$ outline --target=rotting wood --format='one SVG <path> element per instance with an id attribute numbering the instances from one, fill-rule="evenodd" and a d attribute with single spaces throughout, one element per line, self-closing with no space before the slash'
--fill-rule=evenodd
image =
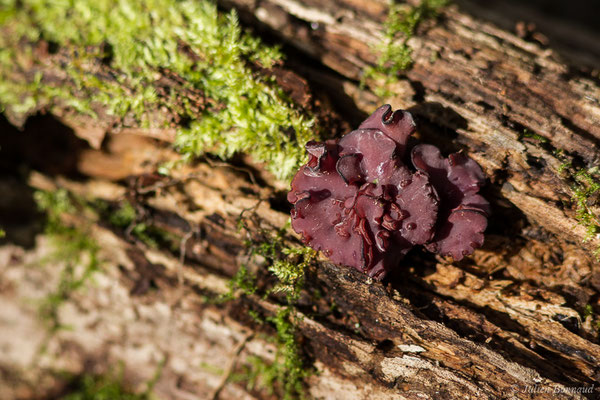
<path id="1" fill-rule="evenodd" d="M 490 178 L 497 204 L 507 199 L 531 221 L 564 240 L 581 243 L 587 236 L 585 227 L 576 222 L 570 176 L 561 172 L 561 166 L 570 161 L 576 168 L 589 168 L 600 163 L 600 90 L 597 79 L 563 60 L 551 49 L 475 19 L 451 5 L 437 21 L 426 21 L 409 43 L 414 49 L 414 64 L 399 81 L 395 98 L 383 99 L 396 107 L 407 108 L 419 119 L 419 133 L 425 140 L 438 143 L 443 150 L 464 150 L 482 166 Z M 335 71 L 338 75 L 295 63 L 299 72 L 314 76 L 318 84 L 324 84 L 334 100 L 342 98 L 341 110 L 352 122 L 378 105 L 378 100 L 367 91 L 356 88 L 363 70 L 374 63 L 377 56 L 373 47 L 381 38 L 387 7 L 384 2 L 329 0 L 325 1 L 269 0 L 254 2 L 229 0 L 221 2 L 228 7 L 235 6 L 247 22 L 265 28 L 302 52 Z M 169 128 L 137 129 L 133 121 L 111 117 L 98 108 L 99 119 L 95 121 L 77 114 L 64 105 L 54 107 L 53 111 L 96 147 L 102 142 L 103 130 L 117 132 L 136 132 L 169 141 L 173 141 L 178 119 L 162 109 L 147 111 L 152 126 L 160 126 L 169 121 Z M 277 68 L 269 71 L 302 107 L 316 111 L 322 123 L 339 134 L 351 127 L 329 116 L 326 97 L 318 90 L 307 96 L 305 80 L 288 70 Z M 35 51 L 43 62 L 22 73 L 29 76 L 41 73 L 44 80 L 69 82 L 60 66 L 70 61 L 67 53 L 50 54 L 41 44 Z M 166 85 L 177 91 L 188 91 L 170 71 L 162 71 L 163 78 L 156 82 L 158 92 Z M 85 65 L 85 69 L 102 79 L 111 77 L 110 65 Z M 193 107 L 203 108 L 203 100 L 200 94 L 189 93 Z M 600 239 L 593 237 L 583 244 L 591 252 L 600 246 Z"/>
<path id="2" fill-rule="evenodd" d="M 558 171 L 564 162 L 573 158 L 583 161 L 582 167 L 591 167 L 600 163 L 600 88 L 597 80 L 567 63 L 552 50 L 464 14 L 454 6 L 446 8 L 439 21 L 427 21 L 409 42 L 414 49 L 414 65 L 401 79 L 396 98 L 388 99 L 394 105 L 410 110 L 421 119 L 420 133 L 429 139 L 448 144 L 449 149 L 467 149 L 471 157 L 481 164 L 499 190 L 497 195 L 509 200 L 531 220 L 563 239 L 579 242 L 586 237 L 585 229 L 575 221 L 573 210 L 563 209 L 561 203 L 569 204 L 570 187 Z M 261 26 L 299 50 L 318 60 L 350 81 L 360 81 L 364 68 L 375 63 L 377 53 L 371 49 L 381 38 L 387 7 L 383 2 L 332 0 L 323 1 L 267 0 L 248 2 L 241 0 L 223 0 L 224 5 L 237 8 L 248 23 Z M 523 140 L 524 134 L 536 134 L 548 141 Z M 590 250 L 598 246 L 598 240 L 588 242 Z M 456 144 L 449 144 L 448 136 L 456 135 Z M 348 96 L 356 97 L 356 91 L 350 89 Z M 557 157 L 557 152 L 564 152 L 564 157 Z"/>
<path id="3" fill-rule="evenodd" d="M 462 269 L 418 256 L 408 259 L 404 271 L 393 280 L 395 288 L 387 288 L 353 271 L 324 263 L 311 273 L 298 306 L 303 314 L 298 326 L 308 352 L 341 379 L 358 378 L 376 387 L 392 386 L 404 393 L 424 393 L 434 398 L 441 393 L 447 398 L 466 393 L 472 398 L 497 398 L 535 387 L 556 388 L 557 392 L 569 387 L 596 384 L 600 379 L 597 370 L 600 347 L 584 335 L 569 332 L 554 316 L 559 315 L 578 320 L 579 314 L 552 286 L 526 285 L 519 291 L 511 292 L 506 289 L 521 284 L 517 276 L 490 280 L 469 272 L 506 262 L 508 268 L 520 266 L 519 257 L 528 258 L 527 248 L 516 253 L 503 256 L 491 263 L 484 261 L 490 251 L 478 250 L 472 262 L 461 263 Z M 273 196 L 266 187 L 260 195 L 244 189 L 250 184 L 247 175 L 225 165 L 211 168 L 208 164 L 200 163 L 175 172 L 169 179 L 180 180 L 178 184 L 162 184 L 155 179 L 150 187 L 134 185 L 127 187 L 94 180 L 84 184 L 59 178 L 57 183 L 81 196 L 116 201 L 137 190 L 144 193 L 138 200 L 151 209 L 149 223 L 156 224 L 182 238 L 195 226 L 198 233 L 191 235 L 186 242 L 186 266 L 182 275 L 187 297 L 190 288 L 197 287 L 204 293 L 218 294 L 227 290 L 223 278 L 233 274 L 243 255 L 242 238 L 236 228 L 236 221 L 242 211 L 251 207 L 262 221 L 273 227 L 283 226 L 285 215 L 271 209 L 259 196 Z M 143 257 L 160 270 L 168 271 L 175 283 L 179 264 L 179 255 L 148 248 L 143 247 Z M 264 300 L 254 296 L 243 298 L 243 308 L 257 309 L 272 316 L 278 308 L 277 297 Z M 451 328 L 432 320 L 429 312 L 420 309 L 424 298 L 428 307 L 437 307 L 439 314 L 434 319 L 447 322 Z M 338 317 L 326 310 L 333 301 L 336 305 Z M 308 295 L 318 289 L 323 297 L 318 301 Z M 408 278 L 413 280 L 408 290 L 399 285 Z M 132 142 L 123 135 L 118 135 L 110 140 Z M 144 182 L 143 175 L 128 182 Z M 426 272 L 429 264 L 438 272 Z M 99 151 L 96 157 L 111 157 Z M 35 186 L 41 186 L 35 178 L 31 183 Z M 586 291 L 581 281 L 579 290 Z M 136 159 L 142 166 L 146 160 Z M 138 137 L 141 143 L 150 140 Z M 320 391 L 317 386 L 309 390 Z"/>
<path id="4" fill-rule="evenodd" d="M 309 393 L 327 398 L 346 398 L 354 393 L 348 382 L 352 379 L 362 381 L 361 398 L 418 397 L 422 394 L 434 398 L 547 398 L 545 392 L 527 393 L 527 388 L 559 389 L 555 398 L 582 398 L 565 390 L 600 384 L 600 351 L 596 328 L 583 326 L 582 309 L 599 298 L 600 272 L 578 243 L 583 236 L 570 210 L 563 210 L 558 204 L 569 197 L 568 186 L 556 172 L 561 164 L 550 147 L 521 137 L 523 128 L 547 138 L 551 146 L 581 158 L 588 167 L 598 160 L 598 108 L 591 99 L 598 99 L 599 88 L 592 79 L 576 75 L 549 51 L 450 8 L 437 26 L 424 26 L 420 36 L 410 42 L 415 48 L 416 66 L 406 74 L 404 89 L 394 101 L 421 117 L 421 135 L 438 141 L 447 150 L 461 146 L 485 168 L 491 179 L 490 191 L 499 220 L 521 210 L 533 225 L 515 217 L 513 226 L 492 227 L 486 246 L 465 262 L 449 265 L 446 260 L 412 254 L 387 288 L 351 271 L 322 262 L 311 274 L 298 308 L 304 317 L 298 325 L 306 348 L 325 373 L 310 379 Z M 188 318 L 203 327 L 194 334 L 205 340 L 212 331 L 205 326 L 203 310 L 225 323 L 214 332 L 233 332 L 230 336 L 240 339 L 246 330 L 220 307 L 202 306 L 197 292 L 213 295 L 226 292 L 226 279 L 235 273 L 244 251 L 235 221 L 243 210 L 252 208 L 261 221 L 272 227 L 282 227 L 288 216 L 273 209 L 268 202 L 278 196 L 263 177 L 262 186 L 253 184 L 249 173 L 224 164 L 203 162 L 175 171 L 170 179 L 155 176 L 156 163 L 176 159 L 177 155 L 149 136 L 170 142 L 174 131 L 112 127 L 117 134 L 91 133 L 84 126 L 90 122 L 66 111 L 61 116 L 76 134 L 87 139 L 102 136 L 105 145 L 102 150 L 85 149 L 78 159 L 78 170 L 91 180 L 84 183 L 58 178 L 56 183 L 76 193 L 117 202 L 129 196 L 149 210 L 148 221 L 184 239 L 186 266 L 180 265 L 179 254 L 144 247 L 121 232 L 110 232 L 100 225 L 96 233 L 121 263 L 132 270 L 111 275 L 111 279 L 128 281 L 132 305 L 144 305 L 147 282 L 138 285 L 135 280 L 162 279 L 159 292 L 168 298 L 164 303 L 176 311 L 185 301 L 199 305 L 197 310 L 172 318 L 179 323 Z M 377 39 L 386 8 L 382 3 L 355 1 L 299 2 L 292 0 L 235 3 L 280 33 L 293 45 L 314 56 L 341 75 L 332 78 L 326 70 L 315 71 L 323 81 L 339 82 L 337 96 L 355 97 L 363 112 L 377 101 L 356 86 L 362 68 L 375 60 L 369 46 Z M 180 354 L 169 365 L 187 366 L 165 375 L 183 379 L 185 390 L 174 386 L 170 392 L 207 389 L 199 377 L 187 381 L 184 370 L 195 371 Z M 236 304 L 273 314 L 280 306 L 277 296 L 266 300 L 249 296 Z M 67 338 L 73 347 L 80 345 L 82 355 L 90 355 L 82 337 L 74 333 Z M 107 332 L 102 332 L 112 352 L 120 351 Z M 232 398 L 243 392 L 239 386 L 229 384 Z M 306 293 L 319 289 L 323 298 L 317 301 Z M 543 227 L 568 243 L 558 241 L 535 225 Z M 456 133 L 456 144 L 440 132 Z M 184 291 L 172 289 L 182 277 Z M 216 388 L 220 381 L 213 376 L 209 388 Z M 149 342 L 166 340 L 157 336 L 148 338 Z M 254 349 L 265 344 L 259 342 L 247 346 Z M 217 349 L 232 347 L 231 340 Z M 317 22 L 316 30 L 309 29 L 310 22 Z M 432 51 L 440 56 L 430 63 Z M 335 301 L 336 313 L 327 310 Z"/>

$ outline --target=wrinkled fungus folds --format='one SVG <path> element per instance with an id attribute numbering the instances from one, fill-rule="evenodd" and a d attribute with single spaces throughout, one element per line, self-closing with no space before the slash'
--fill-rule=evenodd
<path id="1" fill-rule="evenodd" d="M 478 192 L 484 181 L 485 177 L 482 170 L 476 162 L 460 153 L 451 154 L 448 158 L 444 158 L 436 146 L 421 143 L 413 148 L 411 154 L 412 162 L 417 169 L 427 173 L 441 197 L 441 205 L 438 220 L 438 228 L 432 241 L 426 245 L 427 249 L 445 256 L 450 255 L 456 260 L 461 260 L 464 256 L 472 254 L 474 250 L 482 245 L 484 238 L 483 233 L 487 226 L 487 217 L 490 212 L 489 203 Z"/>
<path id="2" fill-rule="evenodd" d="M 415 131 L 415 123 L 409 112 L 398 110 L 394 112 L 388 104 L 378 109 L 357 128 L 337 141 L 333 140 L 322 143 L 311 141 L 306 146 L 309 157 L 307 164 L 301 167 L 292 181 L 288 199 L 293 205 L 292 226 L 308 245 L 322 252 L 334 262 L 353 267 L 377 279 L 382 279 L 414 245 L 423 245 L 429 250 L 459 260 L 481 246 L 489 212 L 489 204 L 478 192 L 485 179 L 483 172 L 477 163 L 461 153 L 454 153 L 445 159 L 435 145 L 417 144 L 410 152 L 411 166 L 403 163 L 409 136 Z"/>

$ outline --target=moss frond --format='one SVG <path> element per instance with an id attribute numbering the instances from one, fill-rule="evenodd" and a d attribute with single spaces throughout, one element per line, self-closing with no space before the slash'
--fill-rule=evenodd
<path id="1" fill-rule="evenodd" d="M 43 298 L 39 306 L 39 313 L 43 321 L 48 324 L 51 333 L 64 327 L 59 320 L 59 309 L 64 302 L 68 300 L 74 292 L 83 288 L 100 266 L 100 261 L 98 254 L 100 247 L 84 228 L 75 227 L 64 223 L 62 219 L 66 213 L 74 213 L 81 205 L 75 201 L 65 189 L 59 189 L 55 191 L 38 191 L 34 193 L 34 197 L 40 210 L 46 213 L 46 221 L 45 232 L 53 244 L 54 250 L 46 262 L 54 262 L 58 261 L 64 264 L 60 273 L 60 277 L 56 288 Z"/>
<path id="2" fill-rule="evenodd" d="M 567 161 L 560 165 L 557 172 L 562 176 L 566 176 L 571 185 L 571 200 L 575 210 L 575 217 L 578 223 L 584 227 L 586 231 L 584 241 L 596 240 L 600 242 L 600 168 L 596 167 L 575 169 L 571 162 Z M 600 260 L 600 245 L 598 245 L 593 253 Z"/>
<path id="3" fill-rule="evenodd" d="M 379 97 L 387 97 L 393 94 L 385 86 L 397 82 L 400 74 L 410 68 L 414 62 L 412 56 L 413 51 L 407 42 L 414 36 L 419 25 L 426 20 L 436 18 L 439 14 L 441 9 L 448 4 L 448 0 L 422 0 L 418 5 L 412 6 L 405 4 L 392 3 L 389 8 L 388 15 L 383 25 L 384 29 L 384 40 L 373 49 L 378 55 L 375 66 L 367 68 L 363 74 L 361 84 L 365 85 L 367 81 L 373 80 L 378 83 L 372 88 Z"/>
<path id="4" fill-rule="evenodd" d="M 127 387 L 124 378 L 124 365 L 121 363 L 117 371 L 101 375 L 85 374 L 71 380 L 69 392 L 60 399 L 63 400 L 158 400 L 158 398 L 152 394 L 153 387 L 162 370 L 162 363 L 160 364 L 154 378 L 147 383 L 147 390 L 141 393 L 135 393 Z"/>
<path id="5" fill-rule="evenodd" d="M 275 315 L 265 319 L 250 309 L 250 316 L 258 323 L 269 322 L 274 326 L 276 334 L 273 339 L 278 348 L 274 362 L 268 363 L 257 357 L 249 359 L 249 369 L 238 379 L 247 381 L 250 388 L 261 387 L 271 394 L 277 386 L 283 399 L 304 398 L 304 379 L 314 372 L 312 368 L 307 367 L 296 337 L 296 319 L 298 318 L 294 304 L 298 299 L 304 283 L 306 268 L 316 259 L 316 251 L 306 247 L 294 247 L 286 243 L 285 235 L 290 225 L 276 231 L 261 228 L 251 229 L 247 226 L 248 220 L 241 215 L 238 228 L 247 232 L 246 248 L 248 248 L 249 258 L 259 258 L 265 261 L 269 272 L 278 279 L 272 288 L 266 290 L 264 294 L 284 293 L 286 305 L 281 307 Z M 229 300 L 235 297 L 235 293 L 254 294 L 259 292 L 256 282 L 257 278 L 243 264 L 230 282 L 230 291 L 223 300 Z"/>
<path id="6" fill-rule="evenodd" d="M 172 0 L 87 0 L 75 1 L 27 0 L 3 0 L 0 4 L 0 19 L 3 23 L 0 38 L 0 107 L 14 114 L 24 114 L 40 107 L 67 107 L 78 113 L 96 117 L 100 111 L 121 118 L 122 123 L 145 127 L 156 124 L 158 111 L 165 108 L 178 117 L 176 121 L 162 121 L 162 125 L 180 125 L 175 145 L 188 159 L 208 151 L 227 159 L 237 152 L 247 152 L 281 178 L 289 178 L 305 158 L 303 144 L 316 136 L 313 117 L 302 114 L 272 79 L 255 72 L 258 67 L 268 69 L 281 62 L 282 56 L 277 48 L 265 46 L 259 40 L 244 33 L 234 12 L 222 15 L 212 1 Z M 32 79 L 22 79 L 31 71 L 42 71 L 46 68 L 34 53 L 39 43 L 47 43 L 69 57 L 60 69 L 66 73 L 68 83 L 39 74 Z M 164 71 L 181 79 L 181 93 L 172 91 L 157 93 Z"/>

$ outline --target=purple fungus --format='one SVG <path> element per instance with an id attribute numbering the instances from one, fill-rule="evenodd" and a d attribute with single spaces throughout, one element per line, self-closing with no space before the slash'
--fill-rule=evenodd
<path id="1" fill-rule="evenodd" d="M 426 245 L 427 249 L 445 256 L 450 255 L 456 260 L 461 260 L 464 256 L 469 255 L 477 248 L 482 246 L 484 238 L 483 233 L 487 226 L 487 217 L 490 212 L 489 203 L 478 192 L 484 181 L 485 177 L 482 170 L 476 162 L 460 153 L 451 154 L 448 158 L 444 158 L 436 146 L 421 143 L 413 148 L 411 154 L 412 162 L 418 170 L 428 173 L 433 184 L 440 196 L 441 203 L 438 218 L 438 227 L 432 241 Z"/>
<path id="2" fill-rule="evenodd" d="M 415 131 L 416 125 L 412 116 L 410 113 L 402 110 L 397 110 L 393 112 L 390 105 L 383 105 L 376 110 L 373 114 L 360 124 L 359 129 L 372 129 L 379 130 L 391 139 L 397 143 L 397 151 L 400 155 L 404 155 L 404 151 L 409 136 Z"/>
<path id="3" fill-rule="evenodd" d="M 388 271 L 398 266 L 401 259 L 415 245 L 423 245 L 431 251 L 459 260 L 481 246 L 489 212 L 489 203 L 477 193 L 485 178 L 481 169 L 473 160 L 457 152 L 444 159 L 434 145 L 417 145 L 410 151 L 414 168 L 403 163 L 402 158 L 406 152 L 408 137 L 415 131 L 415 123 L 409 112 L 398 110 L 394 112 L 388 104 L 379 108 L 356 129 L 337 141 L 331 140 L 322 143 L 311 141 L 306 146 L 309 157 L 307 164 L 301 167 L 292 181 L 288 199 L 292 205 L 292 226 L 308 245 L 323 252 L 333 262 L 353 267 L 377 279 L 382 279 Z"/>

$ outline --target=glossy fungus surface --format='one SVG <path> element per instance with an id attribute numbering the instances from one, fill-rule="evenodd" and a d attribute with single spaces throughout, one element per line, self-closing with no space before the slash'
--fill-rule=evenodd
<path id="1" fill-rule="evenodd" d="M 309 157 L 307 164 L 301 167 L 292 181 L 288 199 L 292 205 L 292 227 L 311 248 L 321 251 L 334 262 L 353 267 L 377 279 L 382 279 L 388 271 L 396 267 L 403 256 L 415 245 L 423 245 L 430 251 L 452 256 L 456 261 L 471 253 L 483 244 L 483 232 L 486 228 L 490 205 L 478 192 L 485 178 L 479 165 L 463 154 L 456 153 L 444 158 L 435 146 L 423 144 L 415 145 L 408 156 L 407 140 L 415 130 L 415 123 L 410 113 L 399 110 L 393 112 L 389 104 L 379 108 L 356 129 L 338 140 L 331 140 L 323 143 L 311 141 L 306 146 Z"/>

